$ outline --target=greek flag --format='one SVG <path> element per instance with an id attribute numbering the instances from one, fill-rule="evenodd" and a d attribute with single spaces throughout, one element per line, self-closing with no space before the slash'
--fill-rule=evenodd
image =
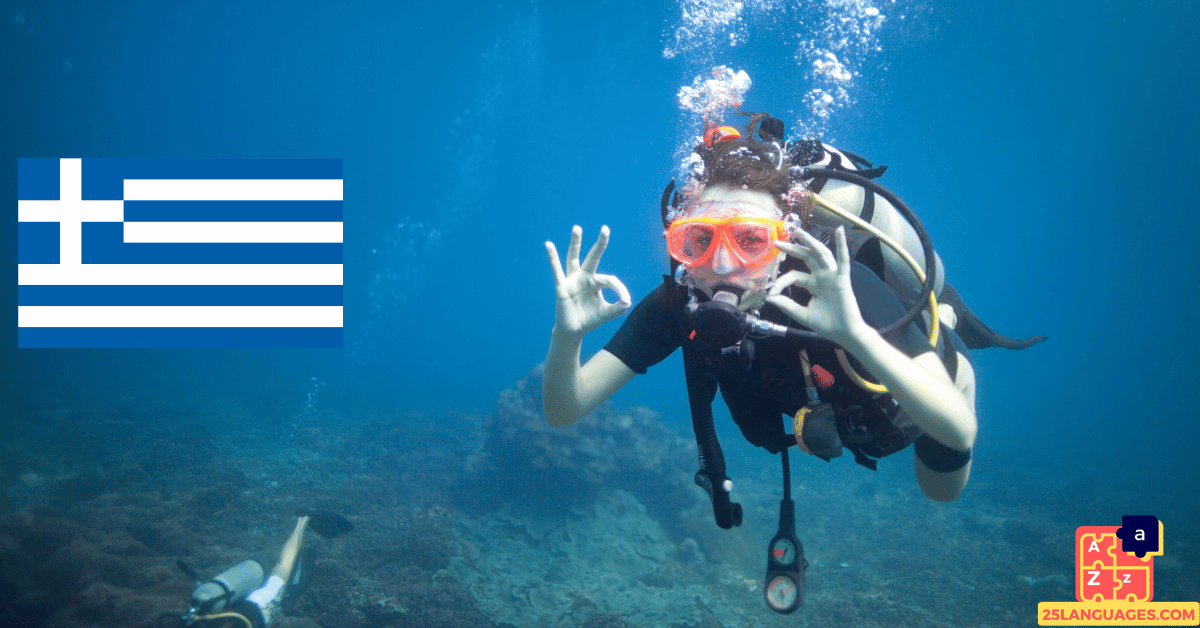
<path id="1" fill-rule="evenodd" d="M 198 159 L 18 159 L 18 348 L 215 347 L 342 347 L 343 295 L 342 160 Z"/>

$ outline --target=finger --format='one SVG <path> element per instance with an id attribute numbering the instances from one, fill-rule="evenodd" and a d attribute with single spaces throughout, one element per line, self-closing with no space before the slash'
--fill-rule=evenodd
<path id="1" fill-rule="evenodd" d="M 566 263 L 566 268 L 567 274 L 573 274 L 579 270 L 579 257 L 581 245 L 582 233 L 581 226 L 575 225 L 572 230 L 572 235 L 567 254 Z"/>
<path id="2" fill-rule="evenodd" d="M 806 326 L 810 326 L 809 321 L 808 308 L 800 305 L 790 298 L 780 295 L 766 297 L 766 301 L 779 309 L 794 320 Z"/>
<path id="3" fill-rule="evenodd" d="M 810 269 L 818 268 L 820 259 L 812 249 L 806 246 L 794 243 L 781 241 L 776 241 L 775 244 L 778 248 L 789 255 L 803 260 Z"/>
<path id="4" fill-rule="evenodd" d="M 601 311 L 601 315 L 604 321 L 607 322 L 623 314 L 628 309 L 629 305 L 622 302 L 620 302 L 605 304 Z"/>
<path id="5" fill-rule="evenodd" d="M 627 289 L 619 279 L 612 275 L 598 274 L 596 279 L 601 288 L 607 288 L 612 290 L 617 294 L 618 302 L 622 310 L 628 308 L 632 302 L 631 296 Z"/>
<path id="6" fill-rule="evenodd" d="M 600 233 L 596 242 L 592 247 L 582 265 L 581 269 L 587 273 L 593 273 L 597 270 L 600 259 L 605 251 L 609 241 L 610 230 L 606 225 L 601 228 Z"/>
<path id="7" fill-rule="evenodd" d="M 770 297 L 781 294 L 783 290 L 793 286 L 809 289 L 813 281 L 812 275 L 794 270 L 788 272 L 776 279 L 772 288 L 769 293 Z"/>
<path id="8" fill-rule="evenodd" d="M 563 270 L 556 248 L 553 242 L 547 241 L 545 245 L 553 272 L 556 287 L 562 285 L 565 281 L 565 276 Z"/>
<path id="9" fill-rule="evenodd" d="M 835 269 L 837 265 L 835 256 L 830 247 L 823 242 L 807 232 L 802 233 L 809 245 L 819 256 L 826 268 Z"/>
<path id="10" fill-rule="evenodd" d="M 839 226 L 835 232 L 835 236 L 837 245 L 837 259 L 839 275 L 848 277 L 850 272 L 850 260 L 846 234 L 844 226 Z"/>
<path id="11" fill-rule="evenodd" d="M 792 231 L 793 236 L 799 239 L 818 256 L 823 267 L 832 268 L 836 268 L 836 261 L 829 249 L 826 245 L 802 229 L 798 228 Z"/>

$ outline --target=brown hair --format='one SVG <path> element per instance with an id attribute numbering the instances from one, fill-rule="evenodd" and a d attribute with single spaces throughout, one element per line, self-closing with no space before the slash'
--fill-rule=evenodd
<path id="1" fill-rule="evenodd" d="M 780 143 L 755 139 L 756 132 L 763 139 L 776 140 L 773 136 L 757 128 L 760 121 L 769 115 L 764 113 L 747 113 L 751 118 L 742 137 L 735 140 L 716 142 L 710 148 L 700 144 L 694 150 L 704 162 L 704 170 L 699 182 L 705 188 L 717 186 L 765 192 L 773 197 L 783 213 L 796 212 L 806 224 L 810 210 L 794 190 L 789 174 L 791 163 L 790 157 Z"/>

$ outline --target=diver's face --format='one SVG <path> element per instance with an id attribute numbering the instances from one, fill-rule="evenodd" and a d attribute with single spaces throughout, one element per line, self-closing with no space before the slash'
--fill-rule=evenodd
<path id="1" fill-rule="evenodd" d="M 781 253 L 769 262 L 753 266 L 746 266 L 722 242 L 718 242 L 718 248 L 706 262 L 688 269 L 696 287 L 711 298 L 715 285 L 732 285 L 745 290 L 741 310 L 756 307 L 762 302 L 762 292 L 768 282 L 774 277 L 783 254 Z M 773 197 L 764 192 L 722 187 L 705 189 L 695 201 L 687 217 L 726 218 L 740 216 L 750 216 L 777 220 L 783 217 Z"/>

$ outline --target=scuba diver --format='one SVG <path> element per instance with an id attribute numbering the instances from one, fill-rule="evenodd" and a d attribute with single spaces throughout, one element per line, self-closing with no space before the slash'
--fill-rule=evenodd
<path id="1" fill-rule="evenodd" d="M 250 628 L 262 628 L 269 626 L 278 613 L 283 602 L 301 594 L 308 585 L 313 558 L 311 550 L 301 552 L 304 533 L 309 527 L 323 537 L 329 539 L 341 536 L 353 530 L 353 525 L 342 516 L 332 513 L 302 508 L 296 512 L 298 520 L 292 533 L 282 548 L 278 563 L 267 578 L 259 560 L 247 559 L 201 585 L 195 572 L 181 561 L 177 565 L 199 583 L 192 593 L 188 612 L 180 618 L 187 625 L 228 620 L 235 626 Z"/>
<path id="2" fill-rule="evenodd" d="M 615 276 L 596 273 L 610 236 L 607 225 L 581 263 L 582 229 L 574 226 L 563 269 L 555 244 L 546 242 L 557 293 L 555 323 L 543 375 L 543 409 L 551 426 L 572 424 L 647 369 L 682 347 L 689 402 L 701 460 L 695 482 L 708 492 L 719 527 L 741 525 L 742 507 L 729 499 L 732 487 L 713 425 L 711 404 L 718 389 L 746 440 L 782 457 L 784 480 L 779 532 L 769 546 L 764 598 L 775 612 L 790 613 L 803 603 L 806 561 L 795 531 L 787 453 L 791 444 L 828 462 L 848 448 L 857 462 L 874 470 L 877 459 L 915 444 L 914 471 L 921 491 L 933 501 L 952 502 L 966 487 L 977 429 L 974 372 L 967 349 L 998 345 L 1019 350 L 1044 339 L 1010 340 L 980 322 L 942 278 L 941 264 L 919 220 L 896 195 L 872 180 L 885 169 L 816 141 L 784 142 L 784 123 L 763 113 L 752 116 L 744 132 L 710 122 L 691 156 L 691 174 L 678 192 L 671 182 L 660 203 L 673 274 L 637 304 L 606 346 L 581 366 L 582 336 L 625 312 L 632 304 L 628 290 Z M 616 303 L 605 300 L 604 289 L 617 294 Z M 792 434 L 785 431 L 784 417 L 791 419 Z"/>

